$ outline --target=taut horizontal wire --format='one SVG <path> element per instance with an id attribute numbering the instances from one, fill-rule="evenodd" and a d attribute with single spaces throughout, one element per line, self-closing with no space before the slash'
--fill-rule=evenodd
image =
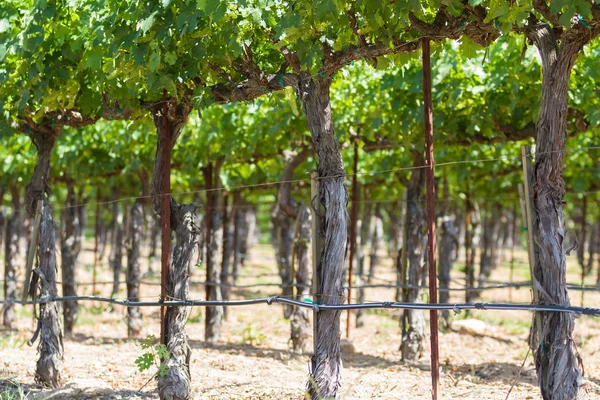
<path id="1" fill-rule="evenodd" d="M 277 296 L 240 300 L 188 300 L 147 302 L 111 299 L 111 298 L 92 296 L 67 296 L 63 297 L 51 296 L 25 302 L 14 299 L 2 299 L 0 303 L 29 304 L 41 304 L 55 302 L 78 301 L 91 301 L 104 302 L 127 307 L 164 307 L 187 306 L 221 306 L 225 307 L 280 303 L 311 309 L 315 311 L 339 310 L 374 309 L 380 308 L 442 311 L 443 310 L 452 310 L 456 312 L 463 310 L 503 310 L 549 312 L 559 312 L 600 317 L 600 309 L 568 306 L 532 304 L 488 303 L 481 302 L 477 303 L 435 304 L 388 302 L 361 303 L 349 304 L 325 304 L 309 303 Z"/>
<path id="2" fill-rule="evenodd" d="M 264 283 L 242 284 L 232 284 L 219 282 L 203 281 L 195 281 L 191 280 L 188 284 L 199 286 L 210 286 L 223 287 L 233 289 L 242 289 L 266 287 L 290 287 L 311 288 L 310 284 L 286 283 Z M 491 285 L 475 287 L 468 286 L 447 288 L 439 287 L 437 291 L 444 292 L 473 292 L 509 288 L 531 287 L 531 281 L 525 281 L 523 282 L 495 282 Z M 349 286 L 343 285 L 344 289 L 384 288 L 397 289 L 419 289 L 426 290 L 429 286 L 421 285 L 382 283 L 368 284 L 362 284 Z M 600 291 L 600 286 L 592 285 L 581 285 L 567 284 L 567 289 L 577 291 Z M 119 281 L 119 284 L 137 283 L 148 286 L 160 286 L 161 282 L 142 281 Z M 95 285 L 113 285 L 114 281 L 103 281 L 95 283 Z M 94 283 L 85 282 L 83 283 L 74 283 L 78 286 L 92 286 Z M 65 282 L 59 281 L 55 281 L 56 284 L 62 284 Z"/>
<path id="3" fill-rule="evenodd" d="M 160 194 L 156 196 L 175 196 L 188 195 L 218 191 L 231 191 L 235 190 L 278 185 L 284 183 L 291 183 L 310 182 L 310 178 L 301 179 L 273 181 L 255 184 L 241 185 L 228 188 L 223 187 L 185 192 L 174 192 L 166 194 Z M 513 156 L 515 155 L 507 156 L 509 155 L 494 158 L 452 161 L 433 164 L 436 167 L 465 164 L 480 163 L 504 160 L 521 159 L 523 155 Z M 54 210 L 61 210 L 85 206 L 106 205 L 124 201 L 140 199 L 148 199 L 154 197 L 151 195 L 142 196 L 127 197 L 101 202 L 82 203 L 58 208 Z M 412 167 L 404 167 L 391 169 L 359 172 L 355 175 L 372 175 L 386 173 L 399 172 L 427 168 L 427 165 Z M 552 151 L 536 153 L 535 156 L 557 153 L 565 153 L 569 151 L 574 151 L 593 150 L 600 149 L 600 146 L 586 146 L 588 147 L 571 148 L 567 148 L 563 151 Z M 352 177 L 355 174 L 349 174 L 345 173 L 337 175 L 318 177 L 318 180 Z M 25 210 L 14 210 L 14 212 L 22 212 Z M 527 156 L 532 158 L 532 155 Z"/>

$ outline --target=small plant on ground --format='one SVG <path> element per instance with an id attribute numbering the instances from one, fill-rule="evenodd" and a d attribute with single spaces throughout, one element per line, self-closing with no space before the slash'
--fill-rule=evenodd
<path id="1" fill-rule="evenodd" d="M 158 379 L 167 375 L 169 367 L 168 368 L 168 363 L 170 356 L 165 344 L 155 344 L 157 340 L 154 335 L 149 335 L 140 342 L 141 348 L 147 352 L 145 352 L 135 360 L 135 362 L 140 372 L 146 371 L 155 366 L 157 370 L 148 382 L 152 379 Z"/>
<path id="2" fill-rule="evenodd" d="M 252 345 L 259 345 L 267 338 L 264 334 L 259 331 L 259 327 L 255 324 L 251 322 L 242 332 L 243 342 Z"/>
<path id="3" fill-rule="evenodd" d="M 30 398 L 28 394 L 25 391 L 24 387 L 18 382 L 11 380 L 0 381 L 0 400 L 26 400 Z"/>

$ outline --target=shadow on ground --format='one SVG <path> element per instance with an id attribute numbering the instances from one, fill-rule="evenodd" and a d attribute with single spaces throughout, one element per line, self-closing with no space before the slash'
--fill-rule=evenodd
<path id="1" fill-rule="evenodd" d="M 70 382 L 56 389 L 44 389 L 37 386 L 16 385 L 14 382 L 7 385 L 0 384 L 0 390 L 5 394 L 7 390 L 13 391 L 17 399 L 18 395 L 19 386 L 28 399 L 35 400 L 120 400 L 128 399 L 131 400 L 158 398 L 156 394 L 147 392 L 140 392 L 132 390 L 116 390 L 106 387 L 104 382 L 92 379 L 88 379 L 75 382 Z"/>

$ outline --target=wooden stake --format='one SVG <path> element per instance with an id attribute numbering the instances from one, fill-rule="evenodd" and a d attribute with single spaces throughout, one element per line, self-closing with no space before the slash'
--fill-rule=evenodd
<path id="1" fill-rule="evenodd" d="M 161 299 L 166 302 L 168 295 L 170 256 L 171 235 L 170 204 L 170 184 L 171 132 L 168 125 L 166 95 L 166 91 L 163 95 L 164 105 L 162 120 L 161 148 L 162 150 L 162 185 L 161 196 L 162 196 L 161 207 Z M 161 344 L 166 344 L 166 307 L 161 307 L 161 311 L 160 315 L 161 319 Z"/>
<path id="2" fill-rule="evenodd" d="M 29 249 L 27 254 L 27 258 L 25 278 L 22 296 L 22 301 L 24 305 L 28 298 L 29 292 L 29 288 L 31 280 L 31 276 L 33 264 L 37 248 L 37 244 L 40 225 L 42 212 L 43 202 L 45 200 L 38 200 L 35 216 L 32 237 L 29 245 Z"/>
<path id="3" fill-rule="evenodd" d="M 318 295 L 320 286 L 318 270 L 321 254 L 321 236 L 320 217 L 317 212 L 320 202 L 320 198 L 317 185 L 318 173 L 314 170 L 311 174 L 311 194 L 312 230 L 312 270 L 312 282 L 313 302 L 320 303 L 320 296 Z M 313 311 L 313 349 L 315 356 L 317 353 L 317 340 L 318 324 L 317 311 Z"/>
<path id="4" fill-rule="evenodd" d="M 523 197 L 525 200 L 525 212 L 527 237 L 531 279 L 534 304 L 539 304 L 539 297 L 536 279 L 535 280 L 534 270 L 536 262 L 535 255 L 535 246 L 533 236 L 534 225 L 533 222 L 535 218 L 535 211 L 532 206 L 531 189 L 532 178 L 531 155 L 529 146 L 525 145 L 522 148 L 522 158 L 524 178 L 524 184 Z M 532 336 L 530 345 L 535 352 L 537 344 L 541 343 L 542 337 L 541 313 L 535 312 L 535 323 L 533 331 L 537 333 L 537 343 Z"/>
<path id="5" fill-rule="evenodd" d="M 434 175 L 433 121 L 432 106 L 432 89 L 430 55 L 430 40 L 426 38 L 422 38 L 423 64 L 424 104 L 425 145 L 426 165 L 426 190 L 427 212 L 428 238 L 429 285 L 429 291 L 430 303 L 434 304 L 438 302 L 436 256 L 437 258 L 436 241 L 435 196 Z M 438 336 L 438 312 L 431 309 L 430 314 L 431 358 L 432 392 L 432 399 L 437 400 L 439 389 L 439 359 Z"/>
<path id="6" fill-rule="evenodd" d="M 352 303 L 353 268 L 356 245 L 356 232 L 358 209 L 358 190 L 357 175 L 358 153 L 358 141 L 355 141 L 354 146 L 353 166 L 352 189 L 351 210 L 350 233 L 350 252 L 349 259 L 348 282 L 348 303 Z M 348 309 L 347 315 L 346 337 L 350 339 L 351 325 L 351 318 L 352 312 Z"/>

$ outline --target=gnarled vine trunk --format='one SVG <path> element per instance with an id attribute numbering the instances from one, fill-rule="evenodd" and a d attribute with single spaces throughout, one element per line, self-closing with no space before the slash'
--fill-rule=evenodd
<path id="1" fill-rule="evenodd" d="M 219 204 L 220 204 L 220 185 L 219 172 L 222 162 L 218 161 L 215 166 L 211 163 L 205 168 L 204 173 L 207 191 L 206 238 L 206 281 L 211 283 L 206 284 L 206 300 L 222 300 L 221 293 L 219 286 L 219 264 L 221 252 L 220 247 L 222 243 L 221 216 Z M 220 333 L 224 312 L 222 306 L 206 306 L 205 331 L 205 340 L 209 343 L 217 343 L 220 339 Z"/>
<path id="2" fill-rule="evenodd" d="M 232 277 L 232 281 L 234 284 L 239 276 L 239 271 L 241 263 L 242 249 L 241 250 L 244 220 L 244 215 L 243 204 L 240 192 L 236 191 L 234 194 L 233 204 L 234 202 L 233 222 L 234 226 L 233 235 L 233 250 Z"/>
<path id="3" fill-rule="evenodd" d="M 198 231 L 195 221 L 195 211 L 198 207 L 195 203 L 179 205 L 170 195 L 165 195 L 163 191 L 163 165 L 169 161 L 164 159 L 165 153 L 170 154 L 182 128 L 187 120 L 191 107 L 189 100 L 186 96 L 179 104 L 170 99 L 162 103 L 152 110 L 158 138 L 157 143 L 157 148 L 152 179 L 152 205 L 156 214 L 160 214 L 163 201 L 170 201 L 170 229 L 175 231 L 176 243 L 171 260 L 168 273 L 167 297 L 180 300 L 187 300 L 190 274 L 190 267 L 199 238 Z M 165 318 L 165 343 L 170 356 L 167 362 L 168 367 L 168 373 L 159 379 L 158 387 L 161 400 L 185 400 L 191 397 L 190 352 L 185 326 L 187 321 L 187 314 L 184 307 L 167 307 Z M 170 164 L 166 168 L 170 172 Z M 165 144 L 170 148 L 164 149 Z"/>
<path id="4" fill-rule="evenodd" d="M 167 329 L 165 335 L 167 339 L 167 347 L 170 357 L 167 363 L 169 368 L 166 376 L 159 379 L 159 390 L 161 399 L 186 399 L 190 397 L 191 390 L 190 363 L 191 350 L 188 344 L 187 335 L 185 330 L 188 314 L 185 306 L 168 307 L 166 315 L 166 323 Z M 177 299 L 187 299 L 189 290 L 189 275 L 200 234 L 196 221 L 196 210 L 198 206 L 194 203 L 178 205 L 175 201 L 171 201 L 171 214 L 176 243 L 169 273 L 169 295 Z"/>
<path id="5" fill-rule="evenodd" d="M 402 216 L 398 211 L 402 209 L 401 201 L 393 202 L 390 207 L 386 208 L 389 220 L 389 237 L 388 254 L 394 261 L 397 257 L 402 247 Z"/>
<path id="6" fill-rule="evenodd" d="M 159 240 L 161 223 L 160 215 L 156 214 L 154 220 L 151 224 L 149 236 L 150 236 L 149 245 L 148 271 L 149 274 L 154 274 L 153 265 L 156 259 L 157 252 L 156 252 L 158 240 Z"/>
<path id="7" fill-rule="evenodd" d="M 292 263 L 294 247 L 294 237 L 295 227 L 300 205 L 291 197 L 291 182 L 295 170 L 301 163 L 307 159 L 310 154 L 309 150 L 304 150 L 293 156 L 289 156 L 286 161 L 286 165 L 281 178 L 282 183 L 279 188 L 276 203 L 271 216 L 271 220 L 275 230 L 278 244 L 277 247 L 277 261 L 282 284 L 282 296 L 289 298 L 293 297 L 293 290 L 292 286 L 293 280 L 292 267 Z M 284 306 L 284 318 L 290 318 L 293 310 L 293 306 Z"/>
<path id="8" fill-rule="evenodd" d="M 222 285 L 220 288 L 222 298 L 227 301 L 230 297 L 230 287 L 228 286 L 231 282 L 230 266 L 233 250 L 233 227 L 231 223 L 231 215 L 233 210 L 230 209 L 228 202 L 229 194 L 225 193 L 223 197 L 223 210 L 222 239 L 223 242 L 222 247 L 222 258 L 220 276 L 220 282 Z M 227 318 L 227 308 L 223 309 L 225 318 Z"/>
<path id="9" fill-rule="evenodd" d="M 381 245 L 384 240 L 383 225 L 383 220 L 381 214 L 381 208 L 379 203 L 375 209 L 374 217 L 372 221 L 372 225 L 371 230 L 372 233 L 371 238 L 371 244 L 370 261 L 368 277 L 368 283 L 371 283 L 373 278 L 374 278 L 376 269 L 379 262 L 379 253 Z"/>
<path id="10" fill-rule="evenodd" d="M 314 150 L 318 157 L 318 181 L 317 186 L 319 198 L 314 200 L 313 207 L 319 207 L 322 231 L 317 234 L 322 236 L 323 247 L 320 253 L 320 258 L 317 268 L 319 297 L 330 304 L 340 304 L 344 303 L 343 292 L 344 260 L 347 237 L 346 205 L 347 197 L 345 186 L 345 171 L 338 143 L 335 138 L 331 112 L 330 93 L 330 81 L 326 78 L 313 78 L 306 72 L 301 72 L 296 89 L 298 96 L 301 100 L 311 134 Z M 312 400 L 323 398 L 337 398 L 341 383 L 342 367 L 340 352 L 340 311 L 323 310 L 317 313 L 316 351 L 311 360 L 310 380 L 307 384 L 307 390 Z"/>
<path id="11" fill-rule="evenodd" d="M 458 239 L 458 231 L 455 225 L 454 220 L 451 216 L 444 216 L 441 222 L 441 232 L 439 244 L 438 269 L 439 289 L 439 303 L 448 303 L 450 299 L 450 295 L 449 291 L 442 290 L 449 288 L 450 278 L 450 274 L 456 260 L 459 246 Z M 447 309 L 442 312 L 442 317 L 447 328 L 450 326 L 450 314 Z"/>
<path id="12" fill-rule="evenodd" d="M 38 349 L 40 356 L 37 363 L 35 381 L 40 384 L 54 388 L 60 386 L 64 351 L 63 344 L 63 338 L 57 302 L 40 304 L 39 315 L 39 322 L 41 331 Z M 44 199 L 39 236 L 39 282 L 40 288 L 39 297 L 46 297 L 57 296 L 56 282 L 55 232 L 51 206 Z"/>
<path id="13" fill-rule="evenodd" d="M 74 186 L 74 182 L 69 182 L 67 188 L 67 197 L 62 217 L 63 227 L 61 241 L 61 256 L 62 284 L 63 296 L 77 296 L 76 266 L 77 260 L 81 247 L 80 210 L 76 206 L 76 200 Z M 64 335 L 71 336 L 73 332 L 73 328 L 77 318 L 77 312 L 78 304 L 76 300 L 71 300 L 63 303 L 64 326 Z"/>
<path id="14" fill-rule="evenodd" d="M 535 252 L 534 280 L 539 292 L 539 303 L 569 306 L 570 302 L 566 285 L 566 261 L 563 246 L 565 232 L 563 206 L 565 187 L 563 177 L 565 144 L 567 125 L 567 108 L 570 73 L 580 51 L 592 37 L 592 33 L 580 23 L 575 23 L 569 30 L 562 33 L 560 47 L 553 32 L 548 25 L 538 22 L 531 22 L 526 29 L 527 37 L 537 46 L 542 60 L 542 89 L 540 109 L 536 126 L 536 151 L 533 172 L 533 208 L 537 214 L 532 226 Z M 543 398 L 547 400 L 568 400 L 576 398 L 582 379 L 582 371 L 573 339 L 574 315 L 565 313 L 542 312 L 541 317 L 541 326 L 534 326 L 534 334 L 539 340 L 539 347 L 534 350 L 538 378 Z"/>
<path id="15" fill-rule="evenodd" d="M 496 204 L 489 209 L 485 211 L 483 222 L 483 227 L 480 260 L 480 269 L 478 281 L 479 286 L 483 286 L 497 264 L 497 248 L 499 232 L 501 210 L 498 204 Z"/>
<path id="16" fill-rule="evenodd" d="M 296 293 L 295 299 L 300 301 L 309 295 L 310 279 L 309 246 L 312 232 L 310 211 L 306 206 L 301 206 L 298 211 L 297 228 L 297 235 L 294 246 L 295 256 L 297 267 L 295 271 Z M 291 332 L 292 348 L 295 353 L 304 353 L 307 349 L 312 332 L 310 328 L 309 314 L 309 310 L 301 307 L 294 307 L 291 316 Z"/>
<path id="17" fill-rule="evenodd" d="M 117 200 L 113 204 L 113 212 L 112 247 L 109 263 L 113 273 L 113 286 L 111 294 L 113 298 L 117 296 L 119 289 L 120 278 L 123 265 L 123 252 L 125 237 L 125 223 L 121 205 Z M 118 192 L 115 192 L 115 199 L 118 198 Z"/>
<path id="18" fill-rule="evenodd" d="M 26 207 L 30 216 L 34 217 L 38 201 L 43 200 L 41 220 L 40 224 L 38 249 L 39 275 L 32 277 L 32 287 L 37 280 L 39 284 L 38 297 L 57 296 L 56 281 L 55 230 L 51 207 L 47 199 L 50 192 L 48 181 L 52 151 L 57 139 L 62 132 L 61 128 L 44 126 L 30 133 L 29 135 L 37 150 L 38 160 L 32 177 L 27 187 Z M 58 303 L 40 303 L 38 321 L 40 332 L 38 349 L 39 355 L 35 375 L 35 381 L 41 385 L 55 388 L 59 386 L 61 382 L 63 355 L 63 341 L 62 330 L 58 307 Z"/>
<path id="19" fill-rule="evenodd" d="M 406 284 L 413 286 L 420 286 L 424 266 L 423 262 L 425 230 L 425 217 L 420 205 L 422 200 L 425 181 L 424 156 L 422 152 L 413 150 L 413 164 L 415 168 L 412 172 L 411 179 L 407 188 L 407 197 L 406 220 L 408 234 L 406 246 L 408 266 L 403 268 L 407 273 Z M 403 360 L 416 360 L 422 352 L 423 343 L 425 336 L 425 320 L 422 312 L 414 310 L 404 310 L 401 321 L 402 331 L 402 340 L 400 348 Z M 403 302 L 418 303 L 421 291 L 417 287 L 403 290 Z"/>
<path id="20" fill-rule="evenodd" d="M 18 234 L 20 217 L 19 213 L 20 203 L 19 191 L 17 187 L 11 187 L 12 203 L 13 213 L 6 221 L 4 245 L 4 297 L 7 299 L 16 299 L 17 293 L 17 280 L 16 280 L 18 268 L 19 238 Z M 11 328 L 15 317 L 14 308 L 14 303 L 6 303 L 3 307 L 3 326 Z"/>
<path id="21" fill-rule="evenodd" d="M 140 250 L 142 238 L 143 218 L 143 213 L 142 200 L 137 198 L 131 209 L 130 215 L 129 238 L 127 253 L 127 298 L 131 301 L 140 301 L 139 290 L 141 276 L 140 265 Z M 143 325 L 142 316 L 139 307 L 127 307 L 127 314 L 128 337 L 135 338 L 140 336 Z"/>
<path id="22" fill-rule="evenodd" d="M 365 282 L 365 266 L 366 256 L 365 247 L 371 242 L 371 230 L 370 232 L 372 213 L 372 203 L 367 201 L 367 189 L 365 188 L 363 195 L 363 215 L 361 220 L 357 225 L 357 229 L 361 232 L 357 239 L 356 252 L 357 268 L 356 285 L 359 286 L 357 298 L 359 303 L 363 303 L 365 296 L 365 290 L 362 286 Z M 364 325 L 363 315 L 364 317 L 364 310 L 358 309 L 355 314 L 356 318 L 355 326 L 358 328 Z"/>

